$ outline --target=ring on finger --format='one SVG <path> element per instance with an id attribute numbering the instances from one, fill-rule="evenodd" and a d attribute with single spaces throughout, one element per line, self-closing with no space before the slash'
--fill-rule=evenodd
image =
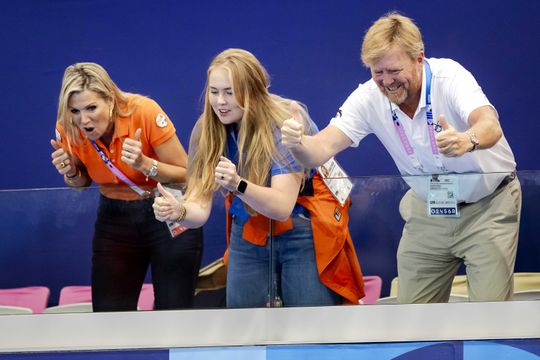
<path id="1" fill-rule="evenodd" d="M 61 162 L 60 165 L 61 168 L 67 167 L 66 166 L 65 162 Z"/>

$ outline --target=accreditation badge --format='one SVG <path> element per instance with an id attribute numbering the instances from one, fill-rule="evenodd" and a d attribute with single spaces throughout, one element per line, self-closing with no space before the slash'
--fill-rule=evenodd
<path id="1" fill-rule="evenodd" d="M 166 221 L 167 226 L 171 235 L 173 238 L 179 235 L 188 229 L 179 223 L 170 221 Z M 181 202 L 184 202 L 183 198 L 183 194 L 182 190 L 168 186 L 163 185 L 164 188 L 169 192 L 178 200 Z M 159 193 L 156 188 L 157 195 L 159 195 Z"/>
<path id="2" fill-rule="evenodd" d="M 428 178 L 428 192 L 427 201 L 428 207 L 427 209 L 429 217 L 460 217 L 457 199 L 458 197 L 458 180 L 456 175 L 433 175 Z"/>
<path id="3" fill-rule="evenodd" d="M 343 206 L 349 196 L 353 186 L 352 182 L 348 176 L 334 158 L 332 158 L 321 166 L 318 167 L 318 171 L 322 178 L 325 184 L 329 189 L 338 202 Z"/>

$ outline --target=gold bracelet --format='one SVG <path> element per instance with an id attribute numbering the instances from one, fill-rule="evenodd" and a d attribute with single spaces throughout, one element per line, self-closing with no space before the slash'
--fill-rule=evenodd
<path id="1" fill-rule="evenodd" d="M 184 221 L 186 217 L 187 211 L 186 207 L 182 204 L 181 205 L 181 211 L 180 216 L 173 222 L 179 222 L 177 223 Z"/>

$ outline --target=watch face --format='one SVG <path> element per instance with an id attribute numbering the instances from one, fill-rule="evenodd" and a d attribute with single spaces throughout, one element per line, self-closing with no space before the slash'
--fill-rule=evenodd
<path id="1" fill-rule="evenodd" d="M 476 150 L 476 149 L 479 145 L 479 141 L 474 132 L 473 132 L 469 130 L 465 132 L 468 135 L 473 146 L 472 146 L 471 150 L 469 150 L 470 152 Z"/>
<path id="2" fill-rule="evenodd" d="M 147 176 L 154 177 L 158 174 L 157 160 L 153 160 L 152 163 L 152 165 L 147 174 Z"/>
<path id="3" fill-rule="evenodd" d="M 244 180 L 240 180 L 240 181 L 237 187 L 237 192 L 242 193 L 244 193 L 247 187 L 247 182 Z"/>

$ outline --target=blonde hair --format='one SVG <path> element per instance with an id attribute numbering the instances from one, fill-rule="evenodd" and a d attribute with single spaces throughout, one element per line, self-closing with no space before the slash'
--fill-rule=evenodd
<path id="1" fill-rule="evenodd" d="M 111 113 L 111 122 L 119 116 L 128 116 L 131 111 L 122 110 L 128 102 L 128 97 L 129 93 L 122 92 L 112 80 L 104 68 L 95 63 L 85 62 L 70 65 L 65 69 L 59 97 L 57 121 L 65 130 L 69 148 L 71 148 L 71 143 L 75 143 L 82 138 L 78 126 L 74 124 L 68 107 L 70 98 L 73 94 L 82 92 L 86 90 L 92 91 L 96 93 L 106 100 L 111 102 L 113 105 Z"/>
<path id="2" fill-rule="evenodd" d="M 241 49 L 227 49 L 215 57 L 207 70 L 207 82 L 205 88 L 204 109 L 196 124 L 191 136 L 190 143 L 188 175 L 186 198 L 202 199 L 206 202 L 211 200 L 214 191 L 218 189 L 214 179 L 215 169 L 221 155 L 226 155 L 227 136 L 225 125 L 221 123 L 219 119 L 213 110 L 209 100 L 209 88 L 208 79 L 212 71 L 217 68 L 223 68 L 227 70 L 232 84 L 233 93 L 237 102 L 244 112 L 238 127 L 238 165 L 237 172 L 249 181 L 259 185 L 266 186 L 269 179 L 269 174 L 272 162 L 281 160 L 286 155 L 277 153 L 275 143 L 275 133 L 282 125 L 283 121 L 291 117 L 289 106 L 292 101 L 269 93 L 268 89 L 270 85 L 268 73 L 255 56 L 249 52 Z"/>
<path id="3" fill-rule="evenodd" d="M 367 31 L 362 44 L 361 56 L 364 66 L 370 67 L 387 53 L 394 45 L 398 45 L 407 52 L 411 59 L 416 59 L 424 49 L 424 45 L 421 33 L 419 29 L 413 20 L 396 12 L 390 12 L 377 20 L 373 24 Z"/>

